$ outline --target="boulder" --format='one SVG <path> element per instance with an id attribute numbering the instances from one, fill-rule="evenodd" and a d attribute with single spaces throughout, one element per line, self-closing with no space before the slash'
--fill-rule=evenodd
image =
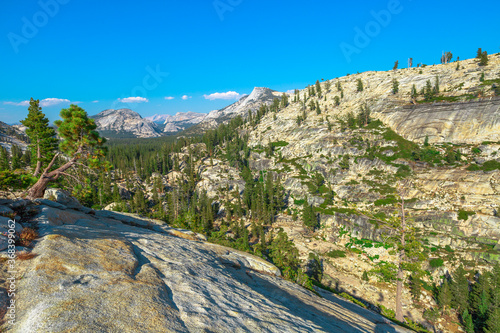
<path id="1" fill-rule="evenodd" d="M 23 227 L 20 223 L 13 220 L 7 217 L 1 216 L 0 217 L 0 232 L 4 232 L 9 230 L 13 226 L 16 233 L 21 233 L 23 229 Z"/>
<path id="2" fill-rule="evenodd" d="M 44 195 L 44 199 L 48 199 L 54 201 L 72 209 L 83 210 L 86 208 L 80 204 L 77 199 L 73 197 L 66 191 L 60 189 L 54 188 L 50 188 L 46 190 Z"/>
<path id="3" fill-rule="evenodd" d="M 9 216 L 15 212 L 10 208 L 6 206 L 2 205 L 0 205 L 0 215 L 3 216 Z"/>

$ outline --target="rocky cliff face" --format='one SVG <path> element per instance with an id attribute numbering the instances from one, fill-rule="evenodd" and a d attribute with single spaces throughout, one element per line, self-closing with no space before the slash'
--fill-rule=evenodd
<path id="1" fill-rule="evenodd" d="M 25 133 L 22 129 L 25 129 L 25 127 L 21 125 L 15 126 L 11 126 L 5 123 L 0 121 L 0 145 L 10 151 L 12 147 L 12 145 L 16 145 L 22 149 L 23 151 L 27 149 L 28 139 Z"/>
<path id="2" fill-rule="evenodd" d="M 387 197 L 401 178 L 409 177 L 413 182 L 407 198 L 409 213 L 430 258 L 443 258 L 445 264 L 439 268 L 431 267 L 427 261 L 423 267 L 435 281 L 454 270 L 461 262 L 469 263 L 468 270 L 487 269 L 500 258 L 497 245 L 500 241 L 500 169 L 480 169 L 485 161 L 500 162 L 500 104 L 492 89 L 499 78 L 500 58 L 498 54 L 490 56 L 491 64 L 481 69 L 475 60 L 461 61 L 457 71 L 457 63 L 385 72 L 368 72 L 348 76 L 321 83 L 322 95 L 312 96 L 304 89 L 299 94 L 300 102 L 291 102 L 287 108 L 265 116 L 258 125 L 246 125 L 242 133 L 249 134 L 251 150 L 249 164 L 254 171 L 272 172 L 279 178 L 289 196 L 289 209 L 272 228 L 284 228 L 297 247 L 304 261 L 312 251 L 324 261 L 324 283 L 371 301 L 394 309 L 393 285 L 382 282 L 377 271 L 384 262 L 396 262 L 397 258 L 381 246 L 364 245 L 363 239 L 383 243 L 388 231 L 374 221 L 378 217 L 391 215 L 399 207 Z M 457 102 L 412 105 L 410 91 L 414 84 L 419 92 L 429 79 L 433 86 L 439 79 L 441 96 Z M 411 144 L 403 144 L 401 138 L 388 132 L 388 126 L 402 137 L 419 144 L 419 149 L 428 149 L 422 144 L 427 135 L 432 146 L 432 155 L 441 156 L 432 162 L 412 161 Z M 371 117 L 382 121 L 385 125 L 350 129 L 344 122 L 349 114 L 356 116 L 365 104 L 371 109 Z M 321 227 L 311 237 L 300 221 L 302 202 L 307 199 L 319 215 Z M 413 309 L 410 294 L 404 293 L 403 307 L 417 319 L 421 319 L 421 311 Z M 319 173 L 324 179 L 324 188 L 315 190 L 312 186 Z M 423 291 L 421 300 L 428 308 L 434 303 L 430 294 Z M 461 153 L 446 163 L 445 157 L 452 149 Z M 333 258 L 328 255 L 332 251 L 344 252 L 346 257 Z M 399 92 L 392 93 L 394 79 L 399 82 Z M 364 83 L 363 92 L 357 89 L 358 78 Z M 318 113 L 309 106 L 313 103 L 321 107 Z M 369 274 L 369 282 L 361 279 L 364 272 Z M 275 147 L 271 154 L 265 152 L 270 145 Z M 342 93 L 336 87 L 338 82 L 342 88 Z M 485 81 L 479 81 L 484 71 Z M 335 105 L 336 96 L 341 105 Z M 291 218 L 296 213 L 298 220 Z"/>
<path id="3" fill-rule="evenodd" d="M 129 109 L 120 109 L 116 110 L 110 109 L 109 110 L 105 110 L 94 116 L 91 117 L 96 120 L 97 128 L 100 133 L 105 136 L 119 136 L 144 138 L 161 136 L 161 132 L 156 124 L 150 120 L 144 119 L 136 112 Z"/>
<path id="4" fill-rule="evenodd" d="M 17 248 L 22 251 L 30 251 L 35 258 L 17 261 L 16 310 L 16 324 L 4 323 L 4 330 L 8 332 L 195 332 L 409 332 L 378 315 L 339 298 L 329 292 L 318 290 L 320 297 L 301 287 L 280 278 L 278 269 L 260 258 L 228 248 L 203 242 L 203 237 L 188 231 L 173 229 L 159 221 L 105 211 L 94 211 L 80 207 L 73 209 L 59 202 L 43 199 L 35 202 L 2 200 L 0 211 L 16 210 L 18 225 L 37 227 L 41 237 L 33 243 L 33 248 Z M 6 262 L 2 260 L 1 279 L 8 277 Z M 9 300 L 3 292 L 0 301 L 4 309 Z"/>
<path id="5" fill-rule="evenodd" d="M 222 109 L 210 112 L 205 119 L 204 122 L 208 122 L 215 120 L 219 123 L 222 121 L 233 118 L 239 115 L 245 117 L 248 115 L 248 111 L 256 111 L 263 103 L 268 105 L 272 103 L 274 99 L 281 97 L 282 93 L 267 88 L 255 87 L 251 94 L 243 97 L 238 101 Z"/>
<path id="6" fill-rule="evenodd" d="M 443 142 L 479 144 L 485 141 L 496 141 L 500 142 L 500 98 L 489 99 L 469 102 L 457 103 L 446 103 L 412 106 L 399 107 L 382 111 L 377 115 L 389 126 L 409 140 L 423 142 L 427 136 L 430 143 Z"/>

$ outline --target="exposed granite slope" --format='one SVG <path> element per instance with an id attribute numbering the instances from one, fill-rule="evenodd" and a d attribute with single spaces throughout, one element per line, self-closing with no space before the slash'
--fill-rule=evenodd
<path id="1" fill-rule="evenodd" d="M 251 332 L 410 332 L 391 323 L 378 315 L 321 290 L 322 298 L 299 286 L 278 277 L 279 271 L 272 265 L 259 258 L 231 249 L 195 240 L 198 235 L 173 229 L 157 221 L 103 211 L 85 213 L 67 208 L 61 205 L 56 208 L 41 204 L 33 206 L 28 204 L 30 211 L 39 213 L 24 224 L 38 224 L 41 236 L 33 251 L 37 256 L 33 259 L 19 262 L 19 271 L 22 276 L 18 284 L 16 322 L 14 326 L 5 325 L 8 332 Z M 171 236 L 176 234 L 184 238 Z"/>

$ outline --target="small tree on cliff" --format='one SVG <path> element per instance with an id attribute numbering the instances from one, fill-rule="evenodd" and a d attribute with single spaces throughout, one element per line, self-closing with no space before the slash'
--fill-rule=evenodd
<path id="1" fill-rule="evenodd" d="M 38 176 L 44 163 L 48 163 L 53 157 L 57 148 L 57 141 L 55 130 L 48 126 L 49 121 L 41 110 L 43 109 L 39 105 L 39 100 L 35 100 L 31 98 L 26 119 L 20 121 L 26 128 L 27 126 L 26 133 L 30 139 L 30 144 L 29 146 L 33 157 L 32 160 L 35 164 L 35 169 L 33 173 L 34 178 Z"/>
<path id="2" fill-rule="evenodd" d="M 33 199 L 43 197 L 45 191 L 49 183 L 58 179 L 62 176 L 74 177 L 66 172 L 74 166 L 81 160 L 85 161 L 90 168 L 97 168 L 100 164 L 100 160 L 104 155 L 106 150 L 103 146 L 105 139 L 100 137 L 97 131 L 94 131 L 97 127 L 93 119 L 88 118 L 87 112 L 73 103 L 68 109 L 62 109 L 60 115 L 63 120 L 58 120 L 54 123 L 58 128 L 58 134 L 62 140 L 59 145 L 60 151 L 68 157 L 63 165 L 52 171 L 55 162 L 60 153 L 58 153 L 54 156 L 45 170 L 44 170 L 39 179 L 28 191 L 28 198 Z"/>
<path id="3" fill-rule="evenodd" d="M 398 250 L 398 265 L 396 299 L 396 319 L 403 322 L 402 298 L 405 276 L 404 272 L 407 271 L 418 274 L 421 270 L 421 262 L 425 259 L 423 253 L 421 244 L 417 237 L 415 229 L 407 225 L 407 218 L 405 210 L 405 201 L 404 199 L 408 192 L 411 185 L 411 183 L 407 181 L 398 184 L 398 195 L 400 199 L 400 216 L 393 219 L 390 222 L 392 229 L 396 231 L 396 237 L 394 240 Z"/>
<path id="4" fill-rule="evenodd" d="M 400 211 L 395 213 L 393 217 L 387 221 L 375 219 L 390 229 L 389 239 L 386 240 L 396 246 L 398 259 L 397 265 L 396 292 L 396 319 L 401 322 L 403 321 L 402 297 L 406 272 L 410 272 L 418 276 L 421 272 L 421 263 L 425 258 L 422 249 L 422 245 L 417 237 L 416 230 L 407 224 L 408 220 L 405 208 L 405 198 L 409 191 L 411 185 L 411 181 L 407 180 L 399 183 L 397 187 L 397 193 L 400 200 L 399 204 Z"/>

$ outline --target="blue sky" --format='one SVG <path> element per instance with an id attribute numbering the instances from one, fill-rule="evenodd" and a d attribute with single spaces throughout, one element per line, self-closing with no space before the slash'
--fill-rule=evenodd
<path id="1" fill-rule="evenodd" d="M 425 0 L 347 1 L 316 0 L 308 1 L 218 0 L 171 1 L 167 0 L 122 1 L 108 0 L 47 0 L 35 1 L 2 0 L 0 4 L 0 121 L 16 123 L 27 115 L 26 101 L 31 97 L 43 100 L 44 111 L 51 121 L 56 120 L 61 109 L 76 102 L 92 116 L 105 109 L 128 107 L 145 116 L 189 111 L 206 112 L 226 106 L 242 95 L 250 93 L 255 86 L 263 86 L 282 91 L 305 87 L 321 78 L 328 79 L 360 71 L 391 69 L 396 59 L 403 66 L 411 56 L 415 63 L 438 64 L 442 51 L 451 51 L 462 59 L 474 57 L 478 46 L 491 53 L 500 52 L 499 21 L 500 4 L 496 1 L 471 2 L 457 1 L 451 3 Z"/>

